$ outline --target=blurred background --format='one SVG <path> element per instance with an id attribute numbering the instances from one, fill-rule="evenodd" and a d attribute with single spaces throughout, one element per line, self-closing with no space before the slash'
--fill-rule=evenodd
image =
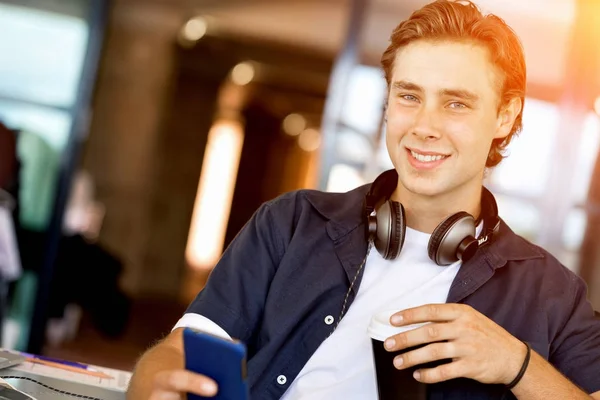
<path id="1" fill-rule="evenodd" d="M 382 113 L 387 89 L 378 63 L 393 28 L 427 0 L 0 0 L 0 302 L 3 346 L 130 370 L 141 352 L 169 331 L 203 284 L 222 251 L 261 203 L 289 190 L 307 188 L 344 192 L 370 180 L 391 165 L 384 145 Z M 524 130 L 507 149 L 510 156 L 486 176 L 486 184 L 497 196 L 501 216 L 521 235 L 545 248 L 588 282 L 592 303 L 600 310 L 600 5 L 596 0 L 480 0 L 481 9 L 501 15 L 523 40 L 528 66 L 528 91 L 524 111 Z"/>

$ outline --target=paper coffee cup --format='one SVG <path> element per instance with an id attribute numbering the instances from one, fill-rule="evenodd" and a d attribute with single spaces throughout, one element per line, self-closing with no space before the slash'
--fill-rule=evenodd
<path id="1" fill-rule="evenodd" d="M 383 342 L 388 338 L 397 334 L 414 329 L 418 328 L 426 324 L 426 323 L 415 324 L 399 327 L 391 325 L 390 320 L 392 315 L 400 311 L 401 310 L 385 310 L 377 313 L 372 316 L 368 329 L 368 333 L 371 338 Z"/>
<path id="2" fill-rule="evenodd" d="M 397 370 L 393 363 L 394 358 L 398 355 L 418 348 L 423 346 L 418 346 L 394 352 L 387 351 L 384 346 L 384 341 L 390 337 L 400 333 L 414 329 L 424 325 L 423 323 L 399 327 L 391 325 L 390 321 L 390 317 L 400 310 L 384 310 L 373 315 L 368 329 L 368 333 L 371 338 L 372 344 L 373 357 L 377 382 L 378 396 L 379 400 L 423 400 L 427 399 L 427 394 L 428 386 L 415 380 L 412 373 L 419 367 L 414 367 L 402 370 Z"/>

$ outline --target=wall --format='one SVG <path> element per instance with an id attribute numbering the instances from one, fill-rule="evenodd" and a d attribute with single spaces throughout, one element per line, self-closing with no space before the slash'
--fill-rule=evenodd
<path id="1" fill-rule="evenodd" d="M 156 217 L 152 202 L 147 201 L 154 193 L 153 182 L 158 172 L 154 165 L 160 143 L 161 125 L 164 118 L 163 104 L 169 96 L 173 69 L 173 39 L 182 19 L 180 11 L 168 5 L 116 0 L 112 10 L 95 98 L 91 128 L 82 161 L 82 167 L 92 173 L 96 183 L 98 199 L 105 204 L 107 212 L 99 241 L 124 260 L 126 267 L 122 283 L 126 291 L 133 295 L 139 296 L 147 294 L 170 295 L 179 289 L 179 265 L 171 265 L 166 268 L 147 256 L 147 244 L 154 240 L 152 216 Z"/>

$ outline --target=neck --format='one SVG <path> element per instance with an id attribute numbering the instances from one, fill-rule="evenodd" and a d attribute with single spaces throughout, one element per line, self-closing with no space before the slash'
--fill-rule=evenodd
<path id="1" fill-rule="evenodd" d="M 432 233 L 439 224 L 445 219 L 451 215 L 460 211 L 464 211 L 470 214 L 476 219 L 479 217 L 481 209 L 481 185 L 477 185 L 471 188 L 462 188 L 458 191 L 445 193 L 433 196 L 423 195 L 412 192 L 407 189 L 399 182 L 392 198 L 402 204 L 405 210 L 407 226 L 420 232 Z"/>

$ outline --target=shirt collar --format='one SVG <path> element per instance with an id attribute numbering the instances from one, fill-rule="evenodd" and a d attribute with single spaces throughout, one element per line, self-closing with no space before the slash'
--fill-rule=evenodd
<path id="1" fill-rule="evenodd" d="M 345 193 L 326 193 L 318 191 L 307 191 L 306 198 L 315 210 L 328 220 L 327 230 L 332 240 L 336 241 L 340 240 L 350 232 L 360 226 L 364 229 L 364 199 L 370 187 L 369 183 Z M 538 247 L 514 233 L 505 222 L 501 220 L 499 232 L 493 237 L 491 243 L 482 247 L 480 251 L 484 253 L 490 267 L 494 270 L 503 266 L 509 261 L 516 260 L 525 260 L 545 257 Z"/>

